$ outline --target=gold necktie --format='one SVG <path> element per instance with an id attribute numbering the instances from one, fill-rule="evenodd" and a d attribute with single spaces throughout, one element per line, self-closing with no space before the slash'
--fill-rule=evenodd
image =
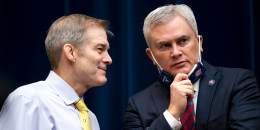
<path id="1" fill-rule="evenodd" d="M 78 100 L 73 103 L 77 108 L 79 111 L 81 126 L 82 126 L 82 130 L 92 130 L 90 118 L 88 112 L 88 110 L 84 102 L 80 99 Z"/>

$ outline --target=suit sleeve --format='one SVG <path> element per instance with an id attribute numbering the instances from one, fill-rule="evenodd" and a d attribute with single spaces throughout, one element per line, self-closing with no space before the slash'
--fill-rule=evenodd
<path id="1" fill-rule="evenodd" d="M 228 126 L 229 124 L 229 129 L 247 129 L 256 130 L 260 128 L 260 98 L 259 89 L 255 78 L 252 72 L 247 70 L 246 71 L 242 70 L 242 72 L 238 74 L 233 90 L 232 95 L 233 97 L 231 101 L 231 106 L 229 119 Z"/>
<path id="2" fill-rule="evenodd" d="M 130 97 L 128 101 L 128 105 L 125 114 L 124 125 L 124 129 L 127 130 L 145 130 L 143 129 L 156 130 L 160 129 L 167 130 L 172 130 L 172 128 L 171 128 L 163 115 L 164 114 L 161 114 L 155 118 L 149 118 L 147 117 L 152 117 L 152 115 L 145 116 L 147 115 L 145 114 L 149 114 L 149 110 L 141 112 L 139 111 L 138 110 L 135 104 L 133 97 Z"/>

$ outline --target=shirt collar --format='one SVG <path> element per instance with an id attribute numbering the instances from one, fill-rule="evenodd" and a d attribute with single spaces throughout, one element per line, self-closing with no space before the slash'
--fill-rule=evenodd
<path id="1" fill-rule="evenodd" d="M 194 91 L 197 92 L 199 91 L 199 88 L 200 80 L 202 78 L 198 79 L 199 80 L 195 82 L 193 86 L 194 86 Z"/>
<path id="2" fill-rule="evenodd" d="M 51 87 L 61 98 L 65 103 L 67 105 L 69 105 L 73 103 L 74 102 L 79 99 L 79 97 L 73 88 L 69 85 L 60 77 L 53 71 L 50 71 L 50 72 L 46 80 L 45 80 Z"/>

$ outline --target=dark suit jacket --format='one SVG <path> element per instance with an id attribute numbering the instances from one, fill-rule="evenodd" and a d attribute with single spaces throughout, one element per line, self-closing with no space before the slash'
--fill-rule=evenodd
<path id="1" fill-rule="evenodd" d="M 206 71 L 200 82 L 197 104 L 196 115 L 196 130 L 214 130 L 237 129 L 243 129 L 260 130 L 260 95 L 256 80 L 251 71 L 242 69 L 214 67 L 203 61 L 204 66 L 206 67 Z M 160 130 L 172 130 L 162 113 L 168 108 L 170 101 L 170 93 L 169 88 L 164 87 L 161 83 L 157 81 L 146 89 L 129 98 L 128 104 L 125 115 L 124 126 L 125 129 L 147 129 L 145 128 Z M 216 80 L 212 86 L 207 83 L 211 80 Z"/>

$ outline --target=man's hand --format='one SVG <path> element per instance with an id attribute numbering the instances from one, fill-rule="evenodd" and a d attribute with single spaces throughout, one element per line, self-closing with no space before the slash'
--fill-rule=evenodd
<path id="1" fill-rule="evenodd" d="M 189 79 L 187 74 L 179 73 L 178 73 L 175 78 L 170 87 L 170 104 L 168 108 L 168 110 L 175 119 L 178 120 L 180 117 L 183 112 L 184 114 L 185 108 L 186 110 L 187 101 L 191 102 L 193 100 L 194 92 L 193 86 L 190 80 Z"/>

